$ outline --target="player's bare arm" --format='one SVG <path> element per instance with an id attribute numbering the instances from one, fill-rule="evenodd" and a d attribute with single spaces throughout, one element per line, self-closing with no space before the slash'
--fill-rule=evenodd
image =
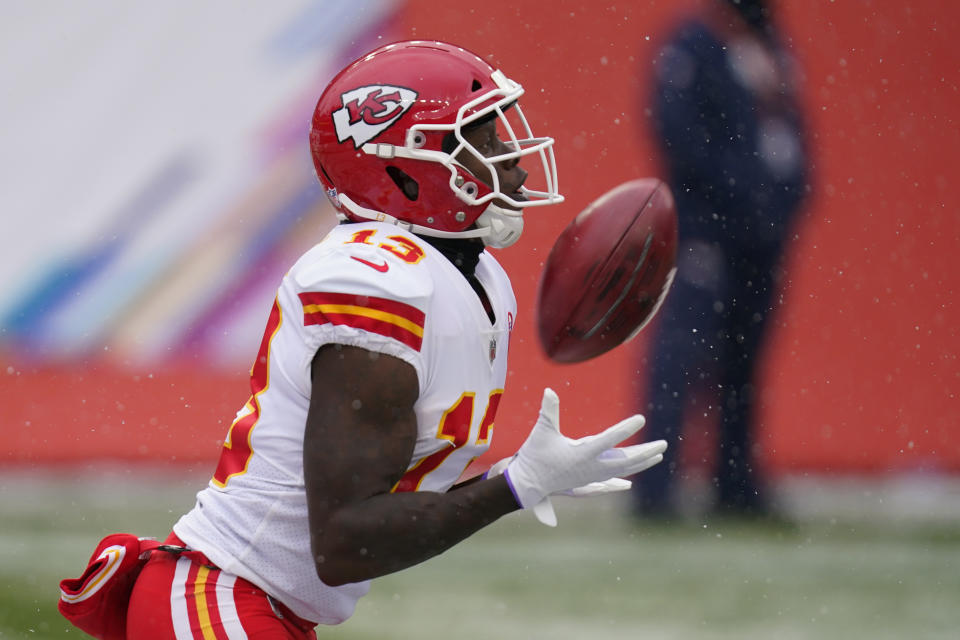
<path id="1" fill-rule="evenodd" d="M 404 569 L 439 554 L 505 514 L 520 508 L 503 476 L 480 482 L 448 493 L 422 492 L 390 493 L 411 461 L 417 431 L 414 405 L 419 394 L 418 381 L 414 368 L 400 359 L 350 346 L 324 345 L 313 360 L 313 388 L 304 441 L 304 469 L 312 550 L 318 576 L 329 586 L 361 581 Z"/>

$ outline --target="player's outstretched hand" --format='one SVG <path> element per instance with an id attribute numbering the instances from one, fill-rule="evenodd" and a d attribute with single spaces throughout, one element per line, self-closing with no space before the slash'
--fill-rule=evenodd
<path id="1" fill-rule="evenodd" d="M 559 429 L 559 398 L 552 389 L 546 388 L 544 393 L 539 417 L 529 436 L 517 453 L 506 465 L 503 472 L 519 504 L 524 508 L 532 508 L 539 520 L 551 526 L 556 526 L 556 518 L 548 498 L 553 494 L 584 496 L 602 494 L 629 488 L 630 484 L 622 478 L 642 471 L 660 462 L 668 444 L 663 440 L 622 447 L 615 446 L 635 434 L 645 423 L 642 415 L 634 415 L 597 434 L 578 439 L 572 439 L 562 435 Z"/>
<path id="2" fill-rule="evenodd" d="M 594 482 L 584 486 L 557 492 L 551 495 L 560 495 L 579 498 L 596 496 L 628 490 L 632 487 L 632 481 L 620 478 L 612 478 L 602 482 Z M 551 526 L 557 526 L 557 518 L 549 495 L 548 496 L 532 508 L 533 513 L 541 523 Z M 490 467 L 483 476 L 487 478 L 501 475 L 514 456 L 510 456 L 499 461 Z"/>

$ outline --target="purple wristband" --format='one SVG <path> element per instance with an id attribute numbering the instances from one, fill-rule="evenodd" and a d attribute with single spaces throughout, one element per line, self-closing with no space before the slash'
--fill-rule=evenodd
<path id="1" fill-rule="evenodd" d="M 509 488 L 516 502 L 520 508 L 524 508 L 522 502 L 519 497 L 511 480 L 509 472 L 509 468 L 504 470 L 503 475 L 507 482 Z"/>

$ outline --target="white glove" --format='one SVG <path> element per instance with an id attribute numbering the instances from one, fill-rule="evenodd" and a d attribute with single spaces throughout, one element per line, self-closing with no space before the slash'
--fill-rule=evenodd
<path id="1" fill-rule="evenodd" d="M 550 495 L 559 495 L 582 498 L 628 490 L 633 486 L 631 481 L 619 478 L 611 478 L 601 482 L 593 482 L 583 486 L 557 492 Z M 551 527 L 557 526 L 557 518 L 549 495 L 548 496 L 532 508 L 533 513 L 540 522 Z M 503 473 L 507 466 L 515 456 L 510 456 L 499 461 L 490 467 L 484 475 L 485 478 L 494 477 Z"/>
<path id="2" fill-rule="evenodd" d="M 552 389 L 546 388 L 544 393 L 539 417 L 530 434 L 515 456 L 508 462 L 503 472 L 519 504 L 524 508 L 533 508 L 539 520 L 551 526 L 556 526 L 556 518 L 551 505 L 546 499 L 553 494 L 569 492 L 573 495 L 594 495 L 629 488 L 620 477 L 636 474 L 660 462 L 668 444 L 664 440 L 623 447 L 614 446 L 636 433 L 645 423 L 642 415 L 633 415 L 600 433 L 575 440 L 565 437 L 559 432 L 559 398 Z"/>

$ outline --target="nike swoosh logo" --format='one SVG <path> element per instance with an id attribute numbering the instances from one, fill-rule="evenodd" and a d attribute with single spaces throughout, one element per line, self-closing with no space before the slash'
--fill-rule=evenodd
<path id="1" fill-rule="evenodd" d="M 384 262 L 383 264 L 377 264 L 355 256 L 351 256 L 351 258 L 376 270 L 380 272 L 384 273 L 388 271 L 389 267 L 388 263 Z"/>

